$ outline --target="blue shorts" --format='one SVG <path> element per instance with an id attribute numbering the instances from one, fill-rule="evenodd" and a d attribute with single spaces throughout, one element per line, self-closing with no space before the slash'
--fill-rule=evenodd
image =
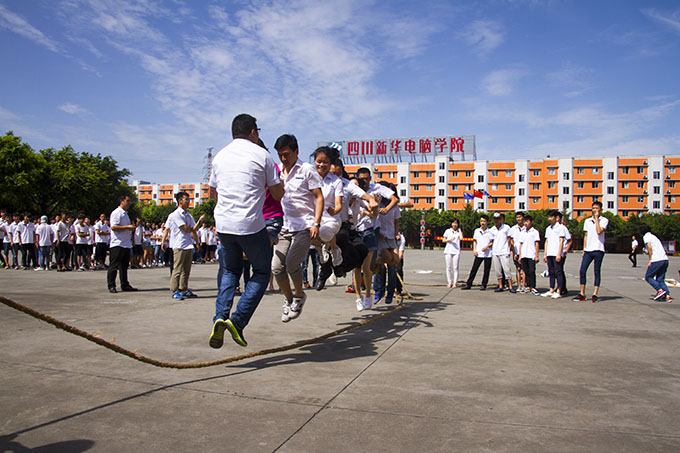
<path id="1" fill-rule="evenodd" d="M 278 235 L 282 229 L 283 221 L 283 216 L 277 216 L 265 220 L 266 229 L 268 236 L 270 240 L 273 244 L 277 244 L 278 240 Z"/>
<path id="2" fill-rule="evenodd" d="M 373 229 L 369 229 L 371 230 L 366 230 L 359 233 L 365 245 L 369 251 L 378 251 L 378 239 L 376 233 Z"/>

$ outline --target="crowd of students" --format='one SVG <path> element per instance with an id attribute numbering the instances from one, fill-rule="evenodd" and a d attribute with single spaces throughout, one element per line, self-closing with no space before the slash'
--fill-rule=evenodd
<path id="1" fill-rule="evenodd" d="M 480 266 L 484 265 L 480 290 L 486 290 L 492 262 L 498 283 L 495 292 L 503 292 L 506 288 L 511 293 L 525 293 L 558 299 L 567 295 L 566 278 L 564 267 L 572 242 L 570 231 L 562 221 L 562 214 L 556 209 L 548 212 L 549 224 L 543 233 L 545 239 L 542 260 L 547 266 L 550 287 L 541 294 L 536 285 L 536 264 L 541 260 L 539 246 L 542 236 L 533 226 L 533 217 L 518 211 L 515 217 L 516 223 L 512 228 L 505 224 L 505 214 L 497 212 L 493 214 L 494 227 L 489 227 L 489 218 L 485 215 L 480 216 L 480 227 L 474 230 L 473 244 L 474 262 L 462 290 L 470 290 Z M 608 224 L 607 218 L 602 215 L 602 203 L 594 202 L 592 206 L 592 216 L 584 221 L 584 246 L 579 273 L 580 292 L 571 300 L 576 301 L 586 301 L 586 285 L 588 268 L 593 264 L 594 272 L 593 293 L 590 299 L 594 303 L 599 301 L 598 293 L 601 282 L 601 268 L 605 253 L 605 234 Z M 639 234 L 643 239 L 649 258 L 645 279 L 657 292 L 654 297 L 655 301 L 671 302 L 671 298 L 664 278 L 668 267 L 668 257 L 659 239 L 651 233 L 649 226 L 644 224 L 639 226 Z M 453 219 L 451 227 L 444 232 L 443 237 L 446 272 L 448 288 L 456 288 L 458 283 L 461 242 L 464 238 L 457 219 Z M 517 286 L 513 287 L 511 263 L 514 263 Z M 638 244 L 635 238 L 632 245 L 634 251 Z M 636 258 L 630 260 L 636 268 Z"/>

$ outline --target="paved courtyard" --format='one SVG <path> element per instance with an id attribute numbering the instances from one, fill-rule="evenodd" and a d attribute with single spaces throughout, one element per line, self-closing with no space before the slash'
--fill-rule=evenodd
<path id="1" fill-rule="evenodd" d="M 632 269 L 625 255 L 606 255 L 599 303 L 546 299 L 541 297 L 445 288 L 442 251 L 407 250 L 405 274 L 408 289 L 423 300 L 406 302 L 407 307 L 375 322 L 303 348 L 198 370 L 163 369 L 143 364 L 0 305 L 0 451 L 228 451 L 296 452 L 333 451 L 578 451 L 619 452 L 680 451 L 680 288 L 670 288 L 678 298 L 671 304 L 651 302 L 652 288 L 642 280 L 646 258 L 639 259 L 642 268 Z M 347 278 L 321 292 L 311 291 L 302 316 L 285 325 L 280 321 L 281 295 L 267 293 L 245 332 L 249 345 L 245 350 L 227 339 L 219 351 L 207 347 L 216 292 L 216 265 L 195 265 L 190 282 L 199 299 L 180 301 L 170 299 L 167 269 L 131 270 L 130 281 L 140 292 L 108 294 L 104 272 L 67 273 L 0 270 L 0 294 L 146 356 L 170 362 L 201 362 L 288 344 L 315 337 L 390 310 L 384 303 L 373 310 L 356 312 L 353 295 L 344 293 Z M 580 254 L 569 254 L 566 267 L 571 295 L 577 289 Z M 464 252 L 461 267 L 464 280 L 472 262 L 472 252 Z M 678 278 L 680 258 L 672 257 L 668 278 Z M 538 288 L 547 288 L 547 279 L 538 277 Z"/>

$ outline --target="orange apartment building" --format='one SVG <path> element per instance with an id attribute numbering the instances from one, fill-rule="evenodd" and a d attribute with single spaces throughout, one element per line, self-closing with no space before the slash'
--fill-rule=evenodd
<path id="1" fill-rule="evenodd" d="M 680 214 L 680 156 L 656 156 L 636 157 L 560 158 L 536 160 L 488 161 L 453 161 L 447 156 L 436 156 L 433 162 L 413 162 L 346 164 L 346 170 L 351 174 L 364 165 L 372 170 L 374 181 L 385 180 L 395 184 L 402 202 L 410 201 L 416 209 L 462 210 L 470 202 L 476 210 L 495 211 L 554 209 L 563 210 L 578 218 L 589 215 L 592 201 L 602 201 L 604 210 L 625 218 L 646 213 Z M 475 189 L 491 195 L 469 201 L 464 199 L 464 192 L 472 193 Z"/>
<path id="2" fill-rule="evenodd" d="M 216 199 L 215 191 L 205 182 L 184 183 L 153 184 L 146 181 L 133 181 L 132 185 L 135 189 L 140 203 L 147 203 L 153 200 L 157 205 L 175 204 L 174 195 L 182 191 L 187 192 L 190 196 L 190 208 L 210 198 Z"/>

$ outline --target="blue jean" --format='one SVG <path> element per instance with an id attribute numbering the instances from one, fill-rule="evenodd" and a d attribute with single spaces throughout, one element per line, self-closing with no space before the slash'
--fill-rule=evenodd
<path id="1" fill-rule="evenodd" d="M 269 283 L 271 271 L 272 252 L 266 228 L 256 233 L 248 235 L 238 235 L 218 233 L 221 246 L 220 255 L 220 271 L 222 275 L 220 280 L 215 313 L 213 323 L 218 319 L 230 319 L 239 329 L 245 329 L 264 294 Z M 252 275 L 246 285 L 235 310 L 230 316 L 236 288 L 243 270 L 243 254 L 244 252 L 252 267 Z"/>
<path id="2" fill-rule="evenodd" d="M 654 289 L 658 291 L 662 289 L 668 293 L 668 288 L 665 282 L 665 277 L 667 270 L 669 262 L 668 260 L 664 260 L 660 261 L 652 262 L 648 267 L 645 275 L 645 279 Z"/>
<path id="3" fill-rule="evenodd" d="M 580 284 L 585 286 L 586 282 L 586 274 L 591 262 L 594 261 L 594 287 L 600 287 L 601 274 L 600 276 L 601 266 L 605 252 L 601 251 L 585 251 L 582 260 L 580 268 Z"/>
<path id="4" fill-rule="evenodd" d="M 387 266 L 387 275 L 385 275 L 384 268 L 382 265 L 379 273 L 375 274 L 373 280 L 373 289 L 375 294 L 381 297 L 385 295 L 386 300 L 392 300 L 395 290 L 397 277 L 396 276 L 396 266 L 391 264 Z M 386 295 L 385 292 L 385 279 L 387 276 L 387 282 Z"/>
<path id="5" fill-rule="evenodd" d="M 39 249 L 39 266 L 42 267 L 47 268 L 49 264 L 51 246 L 40 246 Z"/>

